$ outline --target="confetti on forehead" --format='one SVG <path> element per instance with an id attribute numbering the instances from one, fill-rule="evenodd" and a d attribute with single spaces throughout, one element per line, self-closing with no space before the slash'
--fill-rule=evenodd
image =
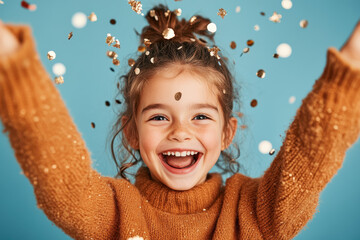
<path id="1" fill-rule="evenodd" d="M 215 56 L 219 59 L 220 59 L 220 55 L 219 57 L 218 52 L 221 50 L 216 46 L 213 47 L 208 49 L 209 51 L 211 56 Z"/>
<path id="2" fill-rule="evenodd" d="M 182 93 L 181 92 L 177 92 L 174 97 L 176 101 L 179 101 L 181 98 L 182 97 Z"/>
<path id="3" fill-rule="evenodd" d="M 223 20 L 224 18 L 227 14 L 226 10 L 225 10 L 222 8 L 220 8 L 218 13 L 216 14 L 219 15 Z"/>

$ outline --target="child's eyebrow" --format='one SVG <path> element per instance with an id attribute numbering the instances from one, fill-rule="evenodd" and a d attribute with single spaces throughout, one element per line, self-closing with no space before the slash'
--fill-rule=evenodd
<path id="1" fill-rule="evenodd" d="M 169 109 L 170 107 L 169 105 L 161 104 L 151 104 L 142 109 L 141 114 L 142 114 L 146 111 L 153 109 Z M 201 109 L 206 108 L 214 110 L 217 112 L 218 112 L 218 108 L 216 106 L 206 103 L 198 103 L 200 104 L 196 104 L 192 105 L 191 109 Z"/>

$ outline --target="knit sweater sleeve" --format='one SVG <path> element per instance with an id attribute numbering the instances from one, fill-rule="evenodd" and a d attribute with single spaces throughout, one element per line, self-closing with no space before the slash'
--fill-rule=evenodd
<path id="1" fill-rule="evenodd" d="M 33 186 L 39 208 L 43 209 L 48 218 L 61 228 L 69 235 L 77 239 L 112 239 L 116 223 L 114 194 L 108 178 L 100 176 L 91 166 L 90 154 L 67 109 L 57 89 L 42 65 L 35 48 L 30 28 L 25 26 L 6 25 L 8 29 L 13 32 L 20 42 L 20 49 L 12 55 L 0 58 L 0 118 L 4 127 L 3 132 L 7 134 L 16 157 L 23 170 L 24 175 L 28 178 Z"/>
<path id="2" fill-rule="evenodd" d="M 290 239 L 296 235 L 314 214 L 318 203 L 319 194 L 341 166 L 347 149 L 357 140 L 360 130 L 360 70 L 344 59 L 336 49 L 330 48 L 327 55 L 327 63 L 322 75 L 315 83 L 312 90 L 302 102 L 302 106 L 298 110 L 294 120 L 287 131 L 285 139 L 281 148 L 270 167 L 260 180 L 257 195 L 256 209 L 259 226 L 265 239 Z"/>

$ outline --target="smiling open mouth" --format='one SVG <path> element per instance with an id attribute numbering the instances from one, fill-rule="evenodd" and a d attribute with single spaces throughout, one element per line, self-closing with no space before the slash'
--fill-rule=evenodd
<path id="1" fill-rule="evenodd" d="M 162 161 L 166 164 L 172 168 L 177 169 L 185 169 L 189 168 L 195 164 L 200 158 L 201 153 L 195 153 L 194 155 L 178 156 L 173 155 L 164 153 L 160 154 L 159 154 Z"/>

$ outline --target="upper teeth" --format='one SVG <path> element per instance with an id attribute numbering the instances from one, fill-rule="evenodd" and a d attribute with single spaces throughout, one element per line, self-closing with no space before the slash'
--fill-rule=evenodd
<path id="1" fill-rule="evenodd" d="M 173 152 L 167 151 L 169 152 L 164 152 L 161 154 L 166 155 L 175 155 L 177 157 L 181 156 L 194 155 L 198 153 L 199 152 L 189 151 L 177 152 Z"/>

